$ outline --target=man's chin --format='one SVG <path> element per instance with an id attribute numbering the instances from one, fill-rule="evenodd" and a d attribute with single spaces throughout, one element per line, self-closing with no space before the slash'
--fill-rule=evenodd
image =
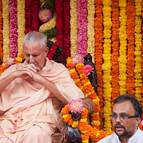
<path id="1" fill-rule="evenodd" d="M 123 129 L 125 128 L 116 128 L 115 131 L 115 133 L 119 136 L 123 135 L 125 130 Z"/>

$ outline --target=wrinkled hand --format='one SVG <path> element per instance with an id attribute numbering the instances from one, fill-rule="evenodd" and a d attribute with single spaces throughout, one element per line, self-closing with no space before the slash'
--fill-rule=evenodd
<path id="1" fill-rule="evenodd" d="M 21 77 L 21 78 L 26 80 L 26 79 L 35 81 L 40 83 L 43 78 L 38 72 L 39 71 L 39 67 L 38 69 L 34 64 L 23 65 L 25 64 L 21 64 L 17 65 L 15 73 L 16 77 Z"/>
<path id="2" fill-rule="evenodd" d="M 33 64 L 19 64 L 16 66 L 16 70 L 20 71 L 19 70 L 21 71 L 26 70 L 31 70 L 35 72 L 38 72 L 40 69 Z"/>
<path id="3" fill-rule="evenodd" d="M 27 65 L 23 64 L 17 64 L 16 67 L 16 71 L 14 72 L 13 73 L 14 78 L 18 78 L 27 79 L 32 77 L 33 76 L 29 74 L 31 74 L 30 71 L 36 72 L 39 70 L 32 64 Z"/>

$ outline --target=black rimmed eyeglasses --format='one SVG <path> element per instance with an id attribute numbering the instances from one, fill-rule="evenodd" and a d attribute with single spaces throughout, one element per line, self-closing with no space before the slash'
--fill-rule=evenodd
<path id="1" fill-rule="evenodd" d="M 114 120 L 115 120 L 119 117 L 120 120 L 126 120 L 132 118 L 136 118 L 140 116 L 136 114 L 134 115 L 130 115 L 126 113 L 119 113 L 121 114 L 112 113 L 111 117 L 113 121 Z"/>

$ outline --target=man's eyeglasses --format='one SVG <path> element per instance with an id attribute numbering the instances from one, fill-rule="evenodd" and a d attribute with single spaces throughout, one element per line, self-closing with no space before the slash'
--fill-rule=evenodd
<path id="1" fill-rule="evenodd" d="M 126 113 L 119 113 L 121 114 L 112 113 L 111 117 L 113 121 L 114 120 L 115 120 L 119 117 L 120 120 L 126 120 L 132 118 L 136 118 L 140 116 L 136 115 L 130 115 Z"/>

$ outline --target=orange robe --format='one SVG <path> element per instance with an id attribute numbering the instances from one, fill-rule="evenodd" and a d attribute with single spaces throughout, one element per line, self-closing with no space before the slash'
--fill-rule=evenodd
<path id="1" fill-rule="evenodd" d="M 58 119 L 58 114 L 60 110 L 63 103 L 58 100 L 52 96 L 51 99 L 51 93 L 44 87 L 32 81 L 26 81 L 21 78 L 17 78 L 9 84 L 1 94 L 0 99 L 0 110 L 6 111 L 4 115 L 0 117 L 0 125 L 1 129 L 0 134 L 0 142 L 6 143 L 6 137 L 8 143 L 51 143 L 51 135 L 54 131 L 56 127 L 56 123 Z M 39 73 L 47 79 L 55 84 L 61 93 L 64 98 L 69 102 L 73 99 L 83 98 L 84 96 L 80 89 L 76 86 L 71 78 L 67 69 L 63 65 L 47 59 L 46 65 L 44 67 Z M 12 65 L 2 74 L 0 78 L 4 78 L 12 72 L 16 70 L 16 65 Z"/>

